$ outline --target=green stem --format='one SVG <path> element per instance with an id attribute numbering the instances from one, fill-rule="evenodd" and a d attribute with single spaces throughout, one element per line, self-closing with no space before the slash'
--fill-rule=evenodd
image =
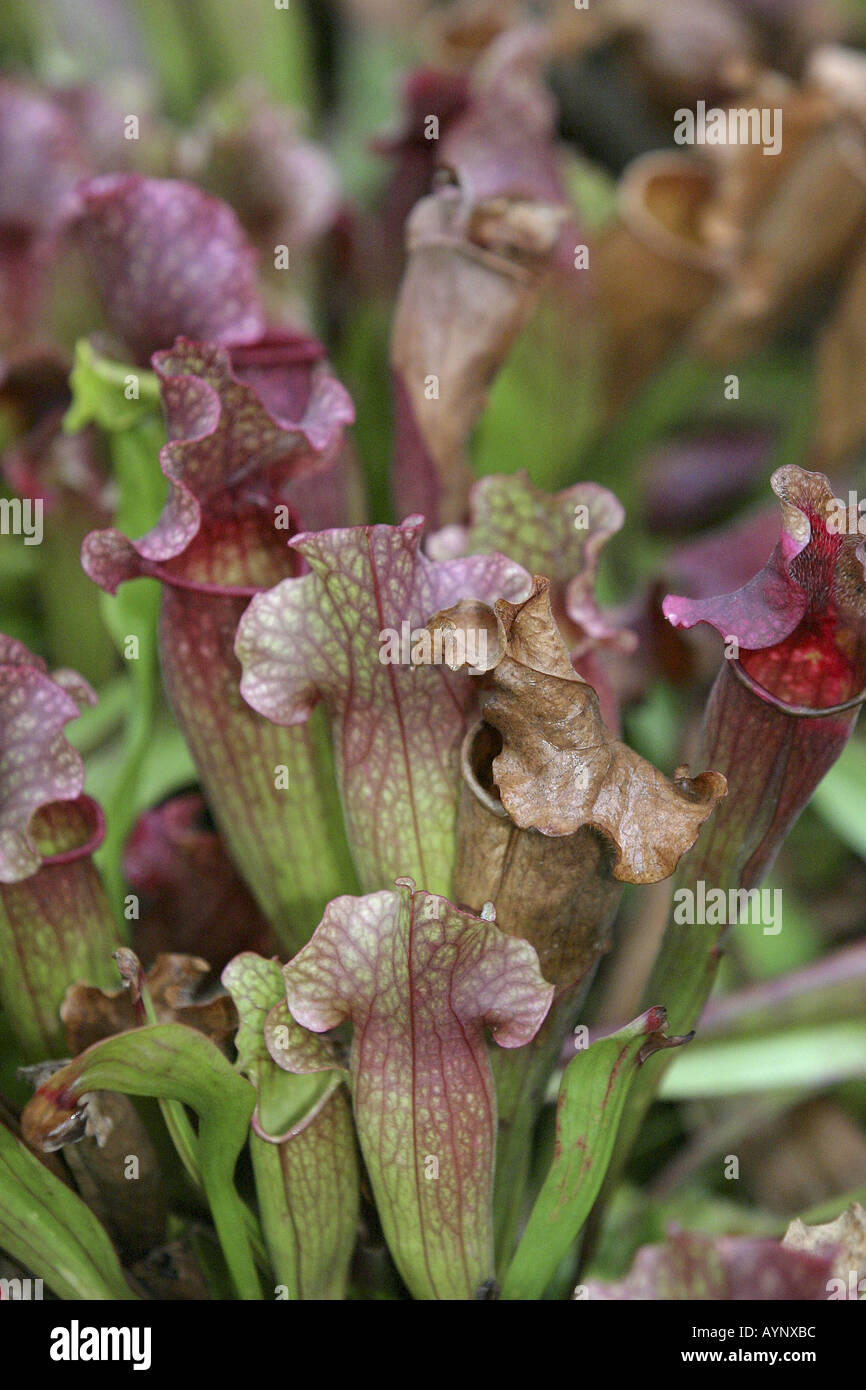
<path id="1" fill-rule="evenodd" d="M 123 654 L 128 637 L 138 641 L 138 655 L 128 663 L 129 698 L 123 760 L 105 806 L 107 833 L 97 858 L 110 900 L 116 905 L 123 901 L 122 849 L 139 810 L 137 792 L 144 762 L 150 746 L 157 701 L 158 679 L 157 630 L 160 588 L 156 580 L 140 579 L 117 597 L 102 596 L 101 602 L 113 637 Z M 131 525 L 130 534 L 139 534 L 142 521 L 152 522 L 161 507 L 165 484 L 158 466 L 159 449 L 164 441 L 164 427 L 158 415 L 145 412 L 130 428 L 110 433 L 110 446 L 115 472 L 121 483 L 122 504 L 116 521 L 121 530 Z"/>
<path id="2" fill-rule="evenodd" d="M 170 1138 L 186 1172 L 196 1190 L 205 1196 L 205 1189 L 200 1166 L 197 1137 L 182 1102 L 158 1097 L 159 1107 Z M 271 1266 L 260 1225 L 255 1215 L 244 1202 L 240 1201 L 245 1234 L 250 1242 L 256 1264 L 266 1273 L 270 1273 Z M 141 1002 L 147 1023 L 155 1024 L 159 1022 L 149 989 L 142 976 L 140 987 Z"/>
<path id="3" fill-rule="evenodd" d="M 123 675 L 118 675 L 106 686 L 100 689 L 98 705 L 84 709 L 78 719 L 71 724 L 66 731 L 69 742 L 84 756 L 95 752 L 121 727 L 128 716 L 130 697 L 129 683 Z"/>
<path id="4" fill-rule="evenodd" d="M 496 1049 L 490 1054 L 497 1094 L 498 1126 L 493 1208 L 494 1236 L 497 1269 L 505 1269 L 514 1251 L 525 1209 L 535 1130 L 544 1103 L 549 1080 L 557 1065 L 565 1039 L 572 1028 L 588 989 L 588 980 L 582 980 L 555 1001 L 542 1028 L 530 1045 L 511 1051 Z"/>

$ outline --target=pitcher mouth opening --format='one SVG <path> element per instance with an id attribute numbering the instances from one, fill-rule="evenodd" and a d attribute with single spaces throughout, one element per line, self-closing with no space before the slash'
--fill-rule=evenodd
<path id="1" fill-rule="evenodd" d="M 146 562 L 141 568 L 142 574 L 174 588 L 219 597 L 249 599 L 264 591 L 266 586 L 233 586 L 190 580 L 174 574 L 157 562 Z"/>
<path id="2" fill-rule="evenodd" d="M 42 868 L 68 864 L 87 859 L 95 853 L 103 843 L 106 832 L 106 822 L 102 807 L 88 794 L 83 794 L 70 803 L 58 802 L 50 803 L 51 807 L 73 806 L 82 816 L 82 842 L 51 854 L 45 854 L 42 858 Z"/>
<path id="3" fill-rule="evenodd" d="M 738 658 L 731 657 L 729 663 L 735 676 L 751 693 L 781 712 L 796 718 L 820 719 L 842 714 L 858 708 L 866 701 L 866 690 L 840 703 L 825 707 L 813 707 L 789 703 L 777 696 L 748 673 Z"/>
<path id="4" fill-rule="evenodd" d="M 502 750 L 502 738 L 497 731 L 481 717 L 467 732 L 461 747 L 461 768 L 464 781 L 480 803 L 493 814 L 507 820 L 508 814 L 503 805 L 493 777 L 492 766 L 493 760 Z"/>

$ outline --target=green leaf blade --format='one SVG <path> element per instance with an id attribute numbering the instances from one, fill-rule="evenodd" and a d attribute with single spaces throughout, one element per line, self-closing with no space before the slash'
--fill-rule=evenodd
<path id="1" fill-rule="evenodd" d="M 0 1122 L 0 1246 L 65 1300 L 136 1300 L 105 1229 L 82 1200 L 29 1151 L 22 1141 Z"/>
<path id="2" fill-rule="evenodd" d="M 628 1093 L 641 1065 L 652 1052 L 680 1041 L 665 1037 L 666 1017 L 663 1009 L 653 1008 L 615 1033 L 594 1042 L 570 1062 L 563 1076 L 557 1107 L 556 1140 L 553 1163 L 537 1199 L 525 1231 L 503 1283 L 503 1300 L 535 1300 L 541 1297 L 583 1225 L 600 1190 L 610 1159 Z"/>
<path id="3" fill-rule="evenodd" d="M 253 1088 L 239 1075 L 215 1045 L 204 1034 L 180 1024 L 156 1024 L 117 1034 L 92 1046 L 51 1077 L 32 1102 L 50 1100 L 69 1111 L 88 1092 L 106 1090 L 183 1102 L 199 1115 L 198 1156 L 202 1180 L 215 1225 L 235 1288 L 242 1299 L 259 1299 L 261 1294 L 247 1232 L 247 1215 L 232 1180 L 236 1163 L 247 1137 L 255 1100 Z"/>

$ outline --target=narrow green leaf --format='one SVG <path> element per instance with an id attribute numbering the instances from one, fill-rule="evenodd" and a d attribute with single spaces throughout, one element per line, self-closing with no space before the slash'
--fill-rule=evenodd
<path id="1" fill-rule="evenodd" d="M 826 1087 L 844 1079 L 866 1077 L 866 1020 L 832 1022 L 823 1026 L 790 1028 L 763 1036 L 703 1043 L 677 1058 L 665 1074 L 658 1093 L 662 1098 L 672 1100 L 757 1093 L 786 1088 L 807 1089 Z"/>
<path id="2" fill-rule="evenodd" d="M 557 1107 L 554 1160 L 537 1199 L 525 1231 L 503 1283 L 502 1298 L 508 1300 L 535 1300 L 541 1297 L 584 1224 L 601 1187 L 609 1163 L 625 1101 L 637 1071 L 651 1053 L 679 1041 L 665 1037 L 666 1015 L 662 1008 L 653 1008 L 615 1033 L 597 1041 L 570 1062 L 563 1075 Z"/>
<path id="3" fill-rule="evenodd" d="M 85 1093 L 102 1090 L 180 1101 L 198 1113 L 198 1165 L 216 1229 L 235 1288 L 242 1299 L 258 1299 L 261 1295 L 248 1236 L 245 1209 L 232 1182 L 235 1166 L 246 1139 L 256 1097 L 253 1089 L 234 1069 L 217 1047 L 202 1033 L 179 1024 L 158 1024 L 115 1035 L 90 1047 L 57 1073 L 41 1088 L 23 1117 L 26 1132 L 28 1113 L 38 1100 L 41 1106 L 53 1102 L 59 1113 L 74 1111 Z"/>
<path id="4" fill-rule="evenodd" d="M 129 1286 L 107 1233 L 85 1203 L 28 1150 L 13 1133 L 0 1122 L 0 1246 L 46 1284 L 63 1300 L 135 1300 L 136 1296 Z"/>
<path id="5" fill-rule="evenodd" d="M 825 822 L 836 832 L 849 848 L 862 857 L 866 857 L 866 819 L 862 813 L 866 795 L 866 746 L 858 739 L 847 745 L 836 764 L 828 773 L 814 794 L 812 805 Z"/>
<path id="6" fill-rule="evenodd" d="M 782 1029 L 862 1019 L 864 996 L 866 992 L 866 940 L 826 954 L 801 969 L 778 972 L 774 977 L 756 981 L 726 993 L 716 994 L 701 1017 L 699 1046 L 714 1039 L 746 1038 L 774 1033 Z"/>

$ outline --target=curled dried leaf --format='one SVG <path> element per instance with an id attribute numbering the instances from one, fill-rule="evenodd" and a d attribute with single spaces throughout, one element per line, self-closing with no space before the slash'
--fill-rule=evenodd
<path id="1" fill-rule="evenodd" d="M 70 1049 L 76 1055 L 99 1040 L 139 1025 L 143 1020 L 139 1014 L 134 991 L 143 982 L 149 992 L 158 1021 L 183 1023 L 204 1033 L 220 1046 L 225 1046 L 234 1035 L 237 1024 L 236 1009 L 226 993 L 215 993 L 206 980 L 212 970 L 208 962 L 198 957 L 172 953 L 161 953 L 139 983 L 137 974 L 132 990 L 126 982 L 119 990 L 109 991 L 78 983 L 68 990 L 61 1009 L 61 1015 Z M 136 962 L 131 951 L 122 954 Z"/>
<path id="2" fill-rule="evenodd" d="M 493 764 L 493 775 L 504 807 L 515 824 L 553 836 L 572 835 L 580 826 L 591 825 L 612 840 L 616 852 L 611 871 L 616 879 L 638 883 L 656 882 L 670 875 L 727 787 L 721 774 L 707 772 L 694 779 L 680 768 L 672 781 L 611 734 L 602 721 L 596 692 L 574 670 L 550 609 L 548 581 L 537 577 L 531 597 L 519 604 L 498 601 L 492 610 L 476 601 L 459 603 L 431 620 L 430 630 L 463 634 L 465 649 L 473 629 L 484 631 L 487 651 L 482 709 L 485 720 L 501 733 L 503 748 Z"/>
<path id="3" fill-rule="evenodd" d="M 853 1270 L 855 1286 L 866 1274 L 866 1209 L 855 1201 L 834 1221 L 817 1225 L 808 1225 L 798 1218 L 790 1223 L 781 1244 L 787 1248 L 821 1256 L 829 1255 L 834 1258 L 833 1275 L 847 1283 Z"/>

